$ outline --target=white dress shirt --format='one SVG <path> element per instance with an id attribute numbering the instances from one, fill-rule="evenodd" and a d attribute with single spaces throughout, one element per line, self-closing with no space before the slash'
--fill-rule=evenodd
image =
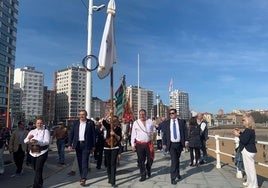
<path id="1" fill-rule="evenodd" d="M 79 131 L 79 141 L 85 141 L 85 134 L 86 122 L 81 122 L 80 120 Z"/>
<path id="2" fill-rule="evenodd" d="M 33 130 L 30 131 L 27 136 L 24 140 L 24 143 L 29 144 L 31 144 L 29 139 L 29 135 L 33 135 L 35 137 L 31 138 L 37 140 L 37 143 L 33 144 L 36 145 L 44 146 L 49 145 L 50 141 L 50 134 L 48 130 L 43 127 L 42 129 L 37 129 L 37 128 Z M 32 153 L 31 151 L 29 152 L 31 156 L 36 157 L 38 157 L 48 151 L 48 147 L 47 149 L 43 150 L 42 149 L 40 153 Z"/>
<path id="3" fill-rule="evenodd" d="M 152 120 L 151 119 L 147 119 L 144 125 L 140 119 L 138 119 L 133 123 L 131 137 L 131 146 L 135 146 L 135 140 L 139 141 L 140 142 L 147 142 L 151 141 L 151 139 L 150 135 L 153 134 L 154 129 L 154 125 Z"/>

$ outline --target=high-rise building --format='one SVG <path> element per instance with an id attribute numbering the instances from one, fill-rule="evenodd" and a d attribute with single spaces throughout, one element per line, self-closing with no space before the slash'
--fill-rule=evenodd
<path id="1" fill-rule="evenodd" d="M 46 125 L 48 125 L 52 126 L 55 122 L 55 91 L 53 90 L 48 90 L 48 88 L 46 87 L 44 87 L 44 95 L 43 112 L 43 120 Z"/>
<path id="2" fill-rule="evenodd" d="M 92 117 L 94 118 L 98 117 L 100 118 L 105 117 L 104 104 L 104 102 L 100 99 L 97 97 L 92 97 Z"/>
<path id="3" fill-rule="evenodd" d="M 84 67 L 77 65 L 79 66 L 74 66 L 66 68 L 67 69 L 60 70 L 55 73 L 55 82 L 56 86 L 54 87 L 56 92 L 56 120 L 59 121 L 64 121 L 67 119 L 72 120 L 70 119 L 74 119 L 78 117 L 79 110 L 85 109 L 86 81 L 86 71 Z"/>
<path id="4" fill-rule="evenodd" d="M 15 62 L 16 42 L 17 29 L 18 15 L 18 0 L 1 0 L 0 3 L 0 120 L 5 122 L 5 118 L 1 116 L 7 113 L 10 109 L 12 104 L 11 103 L 12 99 L 11 98 L 13 90 L 13 83 Z"/>
<path id="5" fill-rule="evenodd" d="M 178 116 L 183 119 L 188 120 L 190 117 L 189 101 L 189 97 L 188 93 L 182 91 L 176 90 L 170 92 L 170 108 L 175 108 L 177 111 Z"/>
<path id="6" fill-rule="evenodd" d="M 134 117 L 138 118 L 139 117 L 138 114 L 139 110 L 142 109 L 146 110 L 147 114 L 147 116 L 151 118 L 154 116 L 153 111 L 153 99 L 154 101 L 153 95 L 153 91 L 142 88 L 140 88 L 140 109 L 138 109 L 138 87 L 136 86 L 128 86 L 127 89 L 127 96 L 129 96 L 130 101 L 130 105 L 133 111 L 133 113 Z"/>
<path id="7" fill-rule="evenodd" d="M 43 104 L 44 82 L 44 77 L 43 73 L 35 70 L 35 67 L 34 67 L 27 66 L 23 68 L 19 68 L 15 69 L 15 71 L 14 84 L 18 84 L 18 87 L 21 88 L 23 94 L 22 99 L 22 111 L 25 115 L 25 119 L 28 121 L 33 121 L 36 117 L 44 115 L 43 114 Z"/>

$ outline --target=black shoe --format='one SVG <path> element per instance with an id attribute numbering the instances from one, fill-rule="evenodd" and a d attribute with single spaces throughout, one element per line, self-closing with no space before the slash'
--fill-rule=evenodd
<path id="1" fill-rule="evenodd" d="M 190 167 L 194 166 L 193 163 L 190 163 L 189 166 L 192 166 Z"/>
<path id="2" fill-rule="evenodd" d="M 96 169 L 101 169 L 101 167 L 97 166 Z"/>
<path id="3" fill-rule="evenodd" d="M 178 184 L 177 183 L 176 180 L 171 180 L 171 184 L 174 185 Z"/>
<path id="4" fill-rule="evenodd" d="M 152 177 L 151 176 L 151 171 L 147 171 L 148 178 Z"/>
<path id="5" fill-rule="evenodd" d="M 75 171 L 71 171 L 67 174 L 70 176 L 75 176 L 76 172 Z"/>
<path id="6" fill-rule="evenodd" d="M 115 188 L 115 187 L 119 187 L 115 184 L 110 185 Z"/>
<path id="7" fill-rule="evenodd" d="M 178 174 L 177 179 L 179 179 L 180 181 L 181 177 L 180 174 L 179 176 Z"/>
<path id="8" fill-rule="evenodd" d="M 146 179 L 146 177 L 142 177 L 138 180 L 141 182 L 145 181 Z"/>

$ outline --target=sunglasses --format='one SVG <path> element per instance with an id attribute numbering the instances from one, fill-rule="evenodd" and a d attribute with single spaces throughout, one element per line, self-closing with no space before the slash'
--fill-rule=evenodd
<path id="1" fill-rule="evenodd" d="M 170 112 L 169 115 L 174 114 L 176 114 L 174 112 Z"/>

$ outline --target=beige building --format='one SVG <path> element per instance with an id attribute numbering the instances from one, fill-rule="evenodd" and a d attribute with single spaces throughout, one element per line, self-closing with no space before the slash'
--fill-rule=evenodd
<path id="1" fill-rule="evenodd" d="M 80 66 L 74 66 L 70 67 L 65 68 L 67 69 L 60 70 L 55 73 L 55 81 L 56 103 L 56 120 L 59 121 L 64 121 L 67 119 L 73 119 L 77 117 L 79 110 L 84 109 L 85 109 L 86 81 L 86 72 L 84 68 Z"/>

